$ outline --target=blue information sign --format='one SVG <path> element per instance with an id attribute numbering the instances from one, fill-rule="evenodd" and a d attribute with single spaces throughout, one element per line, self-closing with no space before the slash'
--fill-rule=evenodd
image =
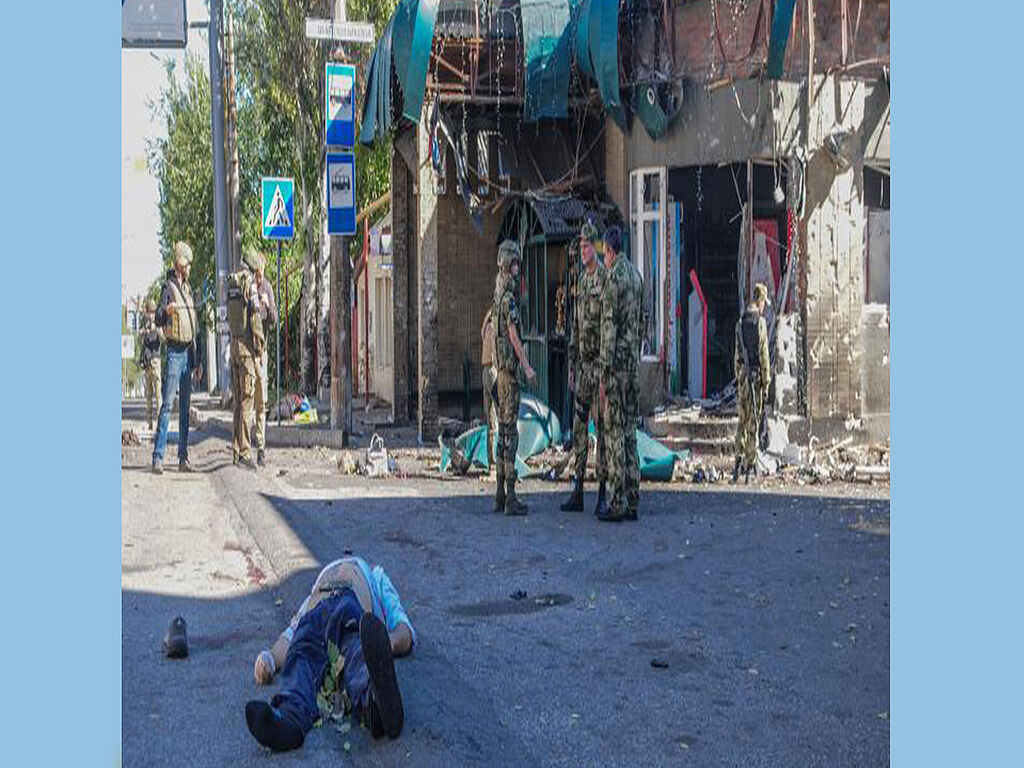
<path id="1" fill-rule="evenodd" d="M 328 210 L 328 233 L 332 235 L 351 235 L 356 233 L 356 191 L 355 158 L 353 152 L 327 153 L 326 158 L 326 175 Z"/>
<path id="2" fill-rule="evenodd" d="M 330 62 L 326 64 L 325 95 L 325 142 L 327 146 L 353 147 L 355 139 L 354 104 L 355 92 L 355 77 L 356 71 L 353 65 Z"/>
<path id="3" fill-rule="evenodd" d="M 284 240 L 294 238 L 294 183 L 292 178 L 262 178 L 261 190 L 262 198 L 262 232 L 264 238 Z"/>

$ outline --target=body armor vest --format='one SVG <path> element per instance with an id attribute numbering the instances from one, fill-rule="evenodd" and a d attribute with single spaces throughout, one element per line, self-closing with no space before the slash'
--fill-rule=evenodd
<path id="1" fill-rule="evenodd" d="M 760 363 L 759 356 L 759 325 L 760 315 L 756 310 L 747 309 L 741 319 L 741 325 L 740 329 L 745 361 L 749 371 L 758 371 Z"/>

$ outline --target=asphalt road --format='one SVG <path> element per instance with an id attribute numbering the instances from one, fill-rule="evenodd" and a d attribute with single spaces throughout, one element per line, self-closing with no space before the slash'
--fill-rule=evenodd
<path id="1" fill-rule="evenodd" d="M 526 484 L 529 518 L 509 519 L 490 513 L 490 486 L 478 480 L 377 480 L 343 477 L 314 452 L 271 452 L 271 466 L 258 476 L 233 468 L 224 441 L 200 434 L 191 453 L 199 475 L 147 474 L 149 446 L 125 449 L 123 474 L 122 723 L 124 765 L 546 765 L 881 766 L 889 763 L 889 500 L 662 488 L 644 489 L 640 522 L 612 525 L 556 510 L 568 486 L 545 483 Z M 250 738 L 242 715 L 245 700 L 274 693 L 252 683 L 252 660 L 275 637 L 310 586 L 318 566 L 348 549 L 384 566 L 397 586 L 418 633 L 418 646 L 397 666 L 406 706 L 406 728 L 395 742 L 373 742 L 358 725 L 346 734 L 322 726 L 294 753 L 272 756 Z M 161 658 L 159 637 L 177 612 L 189 623 L 193 655 L 180 663 Z"/>

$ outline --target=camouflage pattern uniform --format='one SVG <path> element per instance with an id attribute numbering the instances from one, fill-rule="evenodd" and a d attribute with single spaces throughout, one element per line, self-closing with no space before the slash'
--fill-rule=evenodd
<path id="1" fill-rule="evenodd" d="M 251 457 L 250 429 L 254 422 L 254 403 L 257 380 L 257 366 L 266 346 L 259 307 L 258 290 L 253 272 L 262 261 L 262 255 L 248 248 L 243 255 L 244 268 L 231 275 L 229 287 L 228 305 L 231 336 L 230 351 L 233 399 L 233 431 L 232 448 L 233 462 L 255 467 Z"/>
<path id="2" fill-rule="evenodd" d="M 770 361 L 766 323 L 756 304 L 759 298 L 767 299 L 767 290 L 764 285 L 759 283 L 754 288 L 755 297 L 735 325 L 734 367 L 737 384 L 738 406 L 738 423 L 735 441 L 736 461 L 734 480 L 741 469 L 752 470 L 756 465 L 759 424 L 770 386 Z"/>
<path id="3" fill-rule="evenodd" d="M 145 394 L 147 405 L 147 420 L 149 429 L 153 428 L 154 414 L 159 414 L 161 393 L 161 351 L 162 333 L 155 323 L 156 302 L 152 299 L 148 299 L 146 307 L 146 322 L 140 335 L 140 366 L 143 370 Z"/>
<path id="4" fill-rule="evenodd" d="M 639 463 L 635 425 L 639 410 L 639 388 L 638 384 L 640 316 L 642 301 L 641 276 L 625 254 L 619 254 L 613 266 L 606 273 L 602 296 L 601 334 L 599 363 L 601 379 L 605 385 L 605 440 L 608 464 L 608 480 L 611 496 L 608 512 L 610 519 L 634 518 L 639 498 Z"/>
<path id="5" fill-rule="evenodd" d="M 579 276 L 574 320 L 569 346 L 569 358 L 574 374 L 574 415 L 572 431 L 574 458 L 574 470 L 578 485 L 582 486 L 588 458 L 588 426 L 590 418 L 594 417 L 597 436 L 597 459 L 595 471 L 597 481 L 603 485 L 606 480 L 606 463 L 605 428 L 599 401 L 599 361 L 601 334 L 602 296 L 605 279 L 605 269 L 595 254 L 595 267 L 592 271 L 584 267 Z"/>
<path id="6" fill-rule="evenodd" d="M 498 441 L 496 445 L 496 472 L 497 488 L 495 506 L 506 514 L 525 514 L 525 506 L 516 500 L 514 488 L 516 479 L 515 461 L 518 448 L 518 416 L 520 401 L 520 389 L 518 377 L 520 365 L 508 331 L 510 325 L 514 327 L 521 338 L 521 323 L 516 282 L 510 275 L 502 271 L 497 276 L 492 314 L 495 325 L 495 366 L 497 370 L 497 395 Z M 499 248 L 499 264 L 507 264 L 522 258 L 518 246 L 506 240 Z"/>
<path id="7" fill-rule="evenodd" d="M 494 447 L 498 434 L 498 423 L 496 405 L 496 398 L 494 394 L 495 384 L 494 352 L 495 344 L 495 328 L 493 320 L 493 304 L 486 313 L 481 329 L 482 350 L 481 363 L 481 378 L 484 414 L 484 418 L 488 426 L 487 454 L 489 467 L 494 467 Z"/>

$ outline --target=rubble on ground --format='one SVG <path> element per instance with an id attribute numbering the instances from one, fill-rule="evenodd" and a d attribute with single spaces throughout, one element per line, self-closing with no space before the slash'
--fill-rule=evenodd
<path id="1" fill-rule="evenodd" d="M 122 446 L 141 446 L 141 441 L 135 429 L 130 428 L 128 429 L 123 429 L 121 435 Z"/>

